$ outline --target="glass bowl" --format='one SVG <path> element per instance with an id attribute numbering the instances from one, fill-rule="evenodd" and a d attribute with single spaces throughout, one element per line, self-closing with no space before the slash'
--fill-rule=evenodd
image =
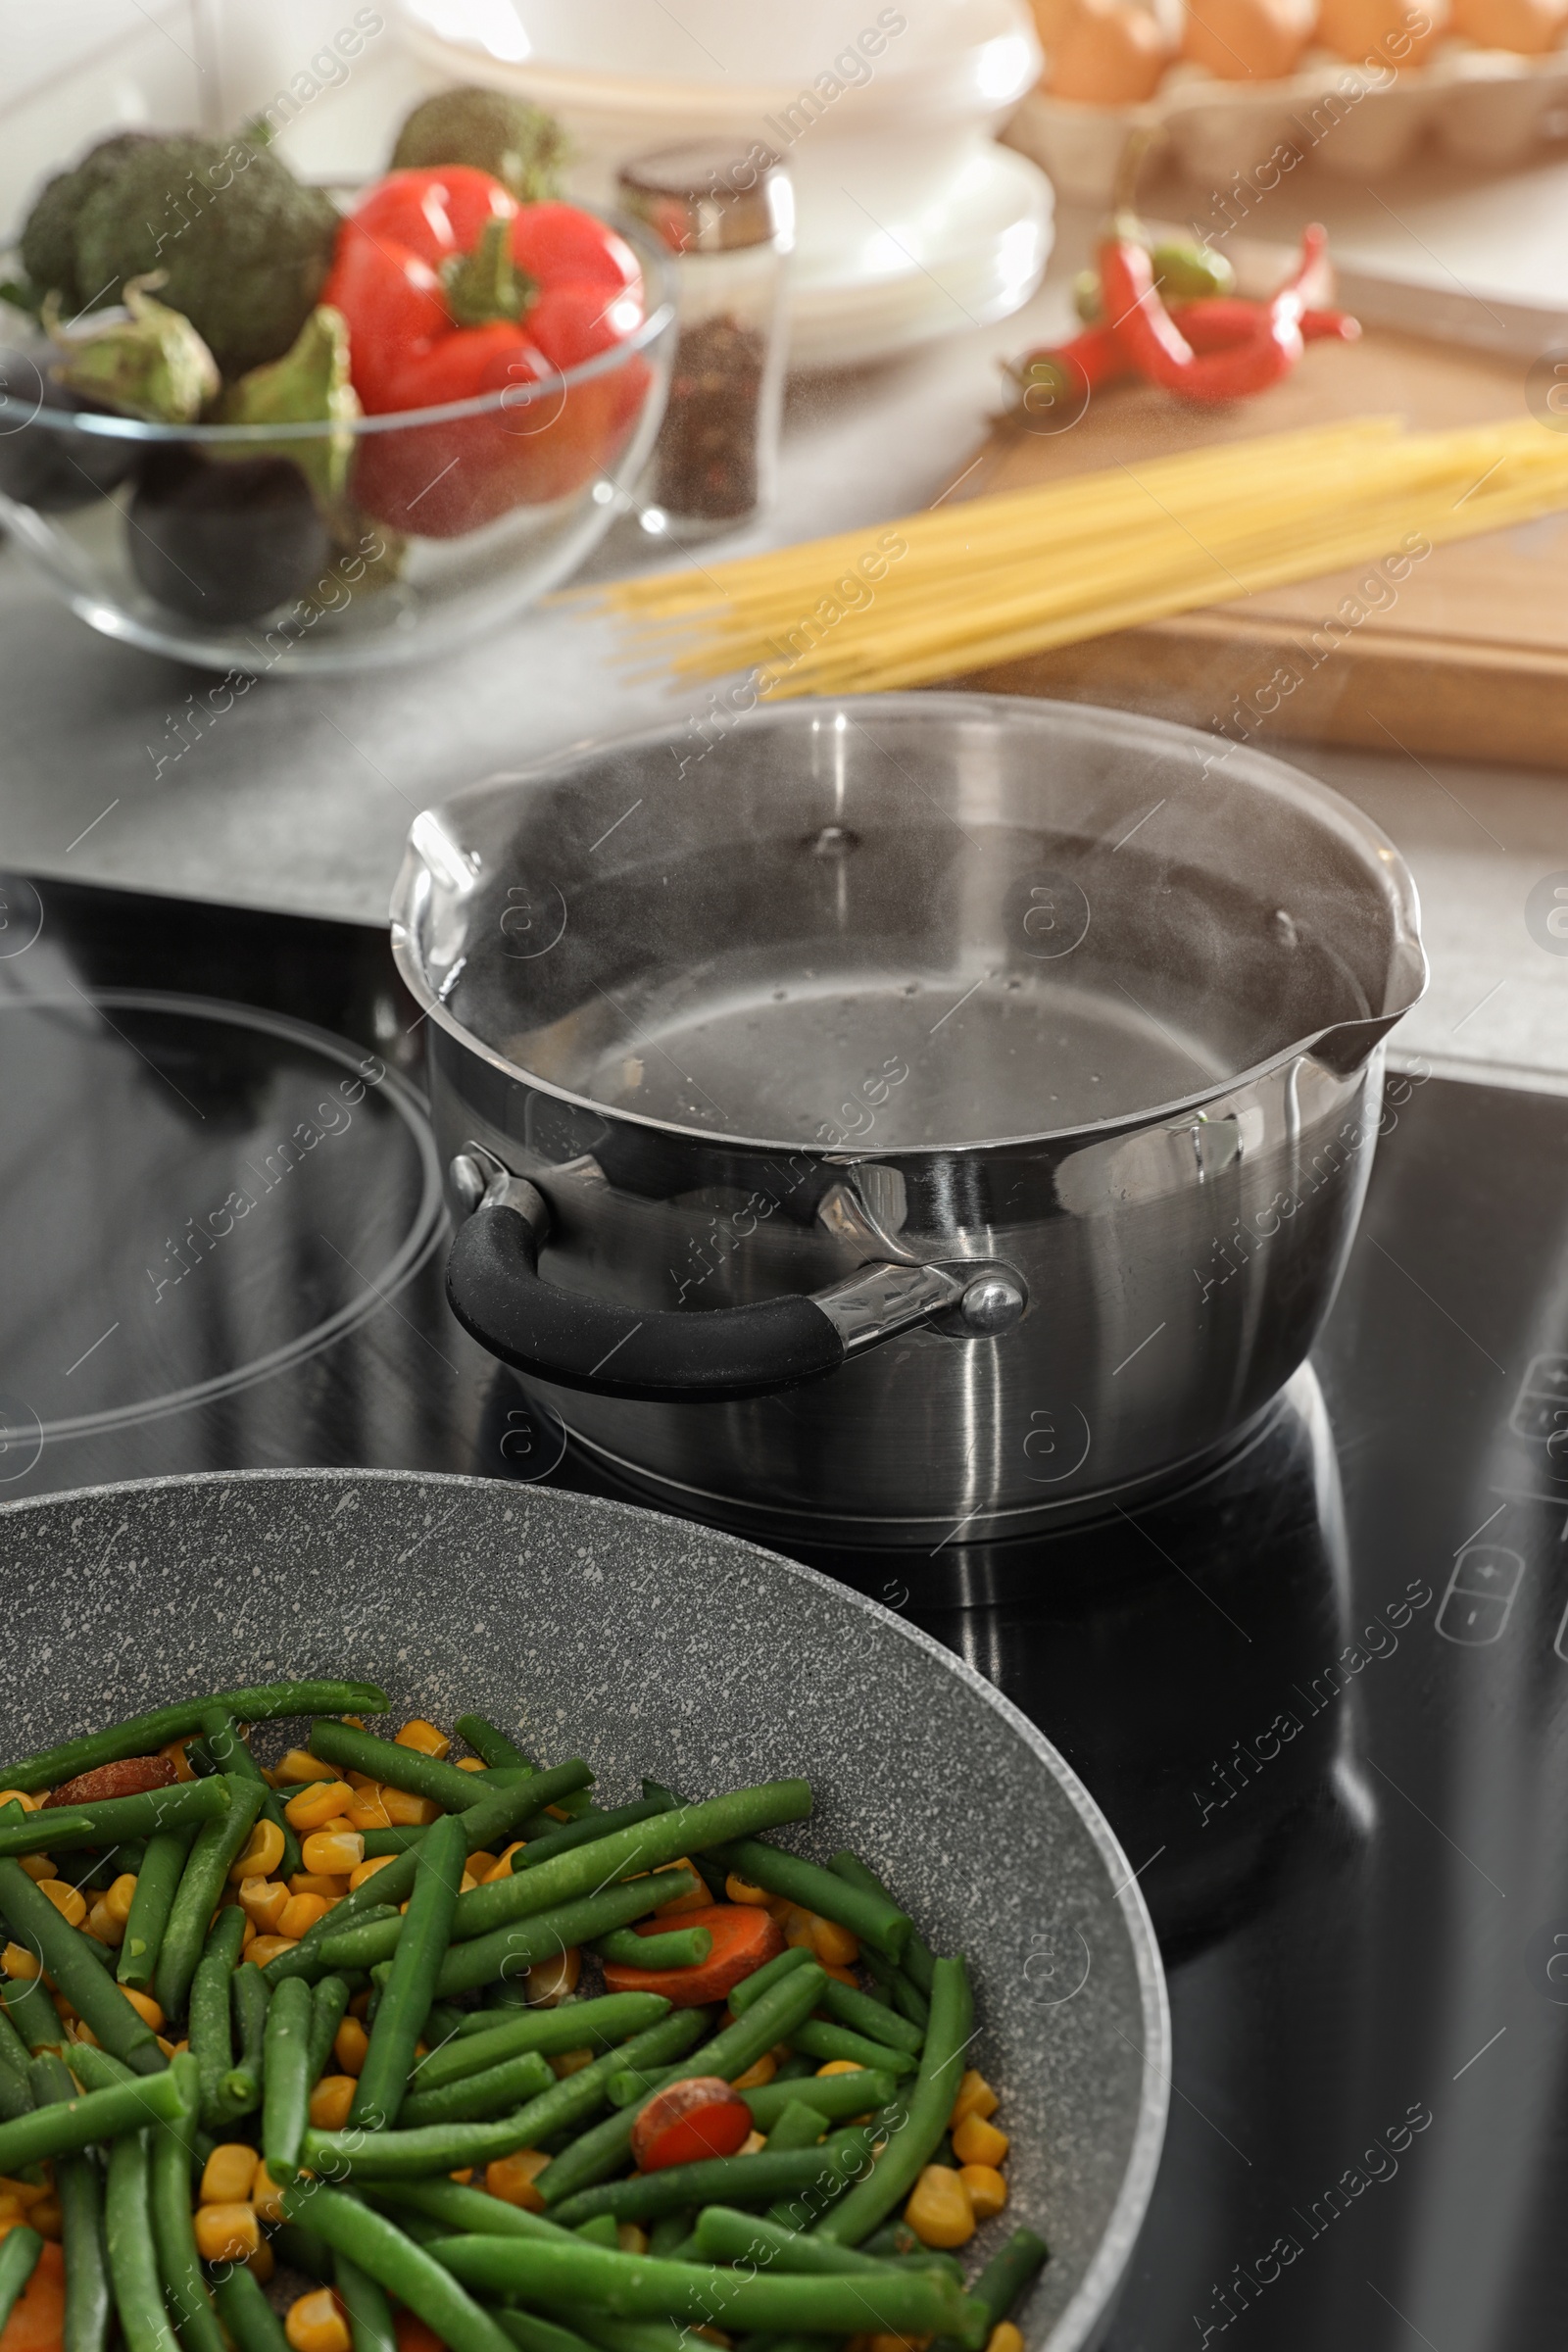
<path id="1" fill-rule="evenodd" d="M 669 256 L 635 225 L 616 218 L 612 225 L 634 248 L 645 278 L 646 318 L 618 346 L 564 372 L 438 408 L 363 416 L 349 424 L 167 425 L 50 405 L 47 379 L 11 367 L 0 392 L 0 517 L 19 549 L 71 610 L 101 633 L 218 670 L 254 673 L 349 672 L 450 649 L 516 612 L 567 578 L 604 534 L 642 473 L 662 415 L 676 333 Z M 305 476 L 324 473 L 334 435 L 352 435 L 347 493 L 328 522 Z M 17 318 L 2 335 L 7 359 L 44 361 L 52 348 Z"/>

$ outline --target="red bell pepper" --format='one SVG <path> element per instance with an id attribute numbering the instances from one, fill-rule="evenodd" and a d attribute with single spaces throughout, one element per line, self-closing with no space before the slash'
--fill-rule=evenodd
<path id="1" fill-rule="evenodd" d="M 370 416 L 446 407 L 499 392 L 514 394 L 484 413 L 361 436 L 355 494 L 369 514 L 404 531 L 440 538 L 465 534 L 520 506 L 550 503 L 575 492 L 615 454 L 646 397 L 648 368 L 635 358 L 575 385 L 560 378 L 623 342 L 644 317 L 641 272 L 626 242 L 588 213 L 559 202 L 520 207 L 500 181 L 474 168 L 455 167 L 395 172 L 370 191 L 344 225 L 322 299 L 341 311 L 349 324 L 352 374 L 362 404 Z"/>

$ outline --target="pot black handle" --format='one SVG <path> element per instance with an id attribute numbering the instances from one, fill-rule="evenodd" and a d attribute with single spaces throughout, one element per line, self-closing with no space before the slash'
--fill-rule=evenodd
<path id="1" fill-rule="evenodd" d="M 549 1223 L 549 1206 L 533 1186 L 502 1170 L 457 1234 L 447 1265 L 447 1293 L 454 1314 L 472 1338 L 499 1359 L 554 1385 L 641 1400 L 736 1399 L 765 1396 L 832 1373 L 853 1353 L 947 1308 L 961 1313 L 974 1337 L 996 1333 L 1022 1312 L 1024 1298 L 996 1320 L 999 1285 L 994 1275 L 976 1283 L 937 1265 L 871 1264 L 814 1297 L 799 1295 L 725 1309 L 681 1311 L 626 1307 L 551 1284 L 538 1274 L 538 1250 Z"/>

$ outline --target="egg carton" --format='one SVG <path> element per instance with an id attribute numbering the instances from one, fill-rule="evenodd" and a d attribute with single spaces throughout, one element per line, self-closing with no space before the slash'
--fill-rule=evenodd
<path id="1" fill-rule="evenodd" d="M 1217 202 L 1251 204 L 1301 163 L 1361 183 L 1396 172 L 1420 142 L 1431 137 L 1455 159 L 1476 168 L 1509 170 L 1568 125 L 1568 47 L 1536 59 L 1453 39 L 1443 44 L 1428 64 L 1389 76 L 1388 70 L 1349 64 L 1325 52 L 1309 53 L 1301 71 L 1288 79 L 1260 84 L 1229 84 L 1185 62 L 1172 68 L 1152 100 L 1135 107 L 1099 106 L 1055 97 L 1042 87 L 1021 102 L 1004 139 L 1045 168 L 1063 199 L 1090 204 L 1109 201 L 1128 133 L 1144 127 L 1163 134 L 1166 156 L 1190 181 L 1213 180 Z"/>

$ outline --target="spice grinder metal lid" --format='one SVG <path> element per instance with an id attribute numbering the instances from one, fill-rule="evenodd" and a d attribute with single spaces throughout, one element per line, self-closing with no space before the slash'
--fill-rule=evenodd
<path id="1" fill-rule="evenodd" d="M 693 142 L 655 151 L 623 166 L 617 181 L 620 208 L 647 225 L 667 248 L 677 254 L 720 252 L 770 244 L 787 251 L 793 243 L 794 208 L 791 181 L 774 151 L 759 138 L 747 143 L 740 140 Z"/>

